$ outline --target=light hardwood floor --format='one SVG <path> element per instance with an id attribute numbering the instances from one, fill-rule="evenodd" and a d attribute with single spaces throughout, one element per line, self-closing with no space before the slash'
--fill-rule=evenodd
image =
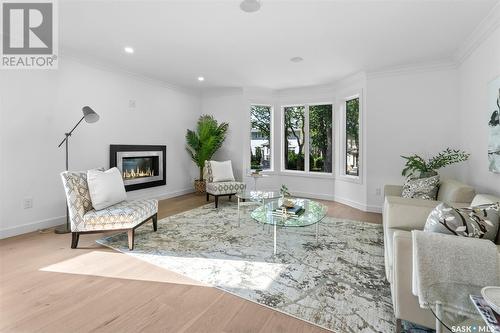
<path id="1" fill-rule="evenodd" d="M 136 332 L 140 331 L 153 332 L 325 332 L 321 328 L 276 311 L 199 283 L 169 271 L 98 245 L 94 241 L 104 234 L 81 235 L 78 249 L 69 249 L 71 235 L 57 235 L 50 231 L 42 233 L 31 233 L 0 241 L 0 332 Z M 159 207 L 159 219 L 206 204 L 204 196 L 192 194 L 161 201 Z M 333 202 L 325 202 L 329 207 L 329 216 L 377 223 L 381 223 L 381 214 L 367 213 Z M 148 223 L 142 227 L 153 227 Z"/>

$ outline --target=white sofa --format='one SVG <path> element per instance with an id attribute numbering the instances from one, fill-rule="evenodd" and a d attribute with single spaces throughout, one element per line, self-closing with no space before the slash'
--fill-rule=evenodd
<path id="1" fill-rule="evenodd" d="M 437 201 L 405 198 L 401 198 L 402 186 L 386 185 L 384 189 L 385 200 L 383 211 L 384 243 L 386 276 L 391 286 L 391 292 L 394 312 L 399 324 L 401 319 L 428 327 L 434 327 L 435 319 L 430 311 L 420 308 L 417 297 L 412 294 L 412 243 L 411 230 L 422 230 L 429 214 L 439 203 L 445 202 L 457 207 L 470 206 L 475 194 L 474 188 L 454 180 L 443 180 L 438 191 Z M 474 202 L 480 204 L 480 200 L 489 200 L 494 201 L 494 197 L 487 197 L 479 194 Z"/>

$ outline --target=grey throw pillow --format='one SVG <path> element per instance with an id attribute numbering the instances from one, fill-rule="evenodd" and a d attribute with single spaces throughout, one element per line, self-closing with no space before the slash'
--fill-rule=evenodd
<path id="1" fill-rule="evenodd" d="M 499 203 L 478 206 L 465 208 L 453 208 L 445 203 L 441 203 L 429 214 L 423 231 L 435 232 L 467 237 L 480 238 L 488 239 L 496 242 L 498 236 L 500 221 Z"/>
<path id="2" fill-rule="evenodd" d="M 438 188 L 439 182 L 439 174 L 431 177 L 425 178 L 412 179 L 408 179 L 403 186 L 402 197 L 407 198 L 416 198 L 428 200 L 435 200 L 437 195 Z"/>

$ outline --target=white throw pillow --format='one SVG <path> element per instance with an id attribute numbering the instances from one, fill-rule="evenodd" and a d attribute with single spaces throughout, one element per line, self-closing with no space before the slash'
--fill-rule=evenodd
<path id="1" fill-rule="evenodd" d="M 221 162 L 215 161 L 210 161 L 211 165 L 212 172 L 213 182 L 234 181 L 235 179 L 233 173 L 231 160 Z"/>
<path id="2" fill-rule="evenodd" d="M 87 180 L 92 204 L 95 210 L 101 210 L 127 199 L 121 172 L 115 167 L 106 171 L 102 171 L 97 169 L 89 170 L 87 172 Z"/>

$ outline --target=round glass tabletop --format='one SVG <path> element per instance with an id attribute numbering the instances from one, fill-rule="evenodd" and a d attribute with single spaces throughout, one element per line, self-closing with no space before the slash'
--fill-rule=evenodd
<path id="1" fill-rule="evenodd" d="M 486 323 L 482 319 L 471 298 L 471 295 L 480 296 L 482 287 L 478 286 L 459 283 L 453 283 L 438 283 L 430 286 L 426 293 L 426 296 L 430 306 L 430 309 L 439 322 L 447 329 L 452 331 L 458 327 L 467 327 L 479 329 L 479 326 L 486 327 Z"/>
<path id="2" fill-rule="evenodd" d="M 236 197 L 246 200 L 256 201 L 260 202 L 264 200 L 268 200 L 280 198 L 281 196 L 280 192 L 278 191 L 255 190 L 249 191 L 251 190 L 247 190 L 236 194 Z"/>
<path id="3" fill-rule="evenodd" d="M 274 200 L 255 209 L 251 214 L 252 218 L 261 223 L 289 227 L 300 227 L 312 225 L 318 223 L 326 216 L 327 210 L 326 206 L 318 202 L 307 199 L 293 198 L 295 199 L 291 199 L 295 204 L 300 206 L 305 210 L 299 216 L 290 216 L 286 218 L 281 215 L 280 209 L 282 205 L 282 199 Z"/>

